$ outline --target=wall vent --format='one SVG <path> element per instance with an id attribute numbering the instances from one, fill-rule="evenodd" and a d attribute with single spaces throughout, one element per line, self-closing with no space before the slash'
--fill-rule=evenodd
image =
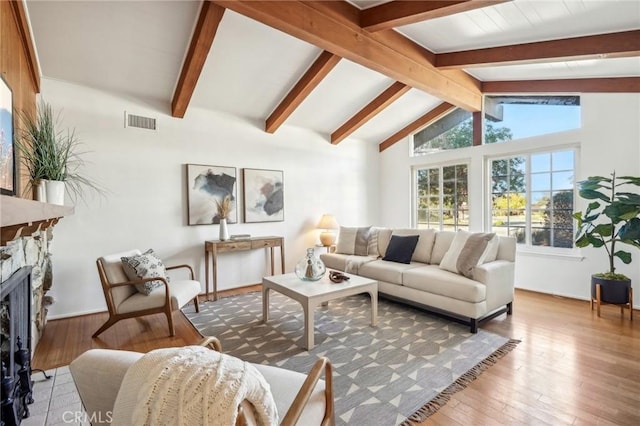
<path id="1" fill-rule="evenodd" d="M 128 113 L 125 110 L 125 128 L 130 127 L 150 130 L 157 131 L 157 119 L 155 118 L 142 116 Z"/>

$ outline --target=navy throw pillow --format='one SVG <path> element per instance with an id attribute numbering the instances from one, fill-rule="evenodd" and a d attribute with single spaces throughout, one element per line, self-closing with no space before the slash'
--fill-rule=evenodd
<path id="1" fill-rule="evenodd" d="M 391 261 L 400 263 L 409 264 L 417 244 L 419 237 L 419 235 L 404 236 L 392 235 L 383 260 Z"/>

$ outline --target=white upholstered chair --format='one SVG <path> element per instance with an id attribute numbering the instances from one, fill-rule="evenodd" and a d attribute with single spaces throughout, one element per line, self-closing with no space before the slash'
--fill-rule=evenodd
<path id="1" fill-rule="evenodd" d="M 128 257 L 142 254 L 138 249 L 128 251 L 100 257 L 96 262 L 110 318 L 92 335 L 96 337 L 121 319 L 136 317 L 163 312 L 167 316 L 170 336 L 175 336 L 172 312 L 179 309 L 193 299 L 196 312 L 199 312 L 198 295 L 202 289 L 199 282 L 194 280 L 194 271 L 189 265 L 179 265 L 166 267 L 166 270 L 185 269 L 189 274 L 189 279 L 175 280 L 169 281 L 162 277 L 146 278 L 133 281 L 129 280 L 124 270 L 121 259 L 123 257 Z M 154 289 L 147 295 L 138 292 L 135 286 L 151 281 L 161 281 L 162 285 Z"/>
<path id="2" fill-rule="evenodd" d="M 257 364 L 252 364 L 263 375 L 270 388 L 283 426 L 303 425 L 307 426 L 316 425 L 328 426 L 335 424 L 332 385 L 332 368 L 328 358 L 321 358 L 316 361 L 308 375 L 276 367 Z M 102 349 L 92 349 L 82 354 L 70 364 L 70 370 L 88 417 L 95 424 L 109 423 L 111 419 L 116 399 L 125 375 L 130 366 L 143 356 L 142 353 L 118 350 Z M 245 400 L 239 405 L 236 425 L 257 425 L 251 404 Z M 201 345 L 220 351 L 220 345 L 217 339 L 209 337 L 202 340 Z"/>

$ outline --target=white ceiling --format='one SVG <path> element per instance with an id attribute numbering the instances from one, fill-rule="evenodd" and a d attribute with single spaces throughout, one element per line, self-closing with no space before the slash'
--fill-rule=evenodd
<path id="1" fill-rule="evenodd" d="M 27 6 L 42 75 L 113 92 L 145 102 L 161 103 L 169 107 L 201 3 L 196 1 L 28 1 Z M 319 48 L 230 11 L 226 10 L 189 106 L 222 111 L 256 120 L 265 120 L 320 53 Z M 397 28 L 403 34 L 436 53 L 629 30 L 640 28 L 640 0 L 516 0 L 510 2 Z M 387 77 L 343 59 L 337 65 L 284 124 L 308 128 L 328 136 L 394 82 Z M 465 70 L 481 81 L 630 76 L 640 76 L 640 57 L 477 68 Z M 354 133 L 351 137 L 378 143 L 428 111 L 441 101 L 414 88 Z M 353 1 L 360 8 L 371 7 L 383 1 Z"/>

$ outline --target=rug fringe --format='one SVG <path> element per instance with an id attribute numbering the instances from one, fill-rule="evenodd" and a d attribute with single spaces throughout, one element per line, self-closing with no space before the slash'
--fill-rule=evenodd
<path id="1" fill-rule="evenodd" d="M 425 420 L 437 411 L 449 401 L 453 394 L 464 389 L 483 372 L 493 365 L 495 365 L 499 359 L 503 357 L 516 347 L 522 341 L 514 339 L 511 339 L 486 358 L 477 364 L 461 376 L 453 383 L 446 388 L 405 420 L 400 426 L 412 426 Z"/>

